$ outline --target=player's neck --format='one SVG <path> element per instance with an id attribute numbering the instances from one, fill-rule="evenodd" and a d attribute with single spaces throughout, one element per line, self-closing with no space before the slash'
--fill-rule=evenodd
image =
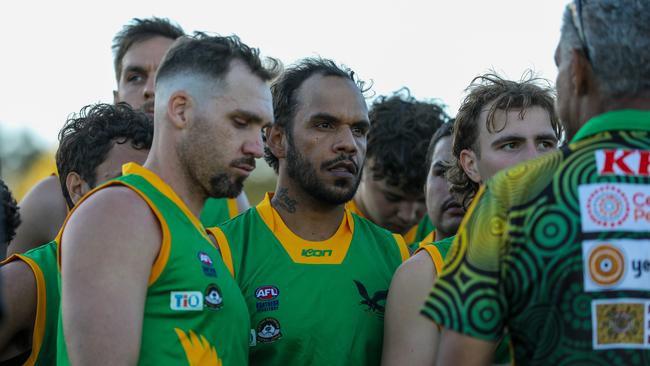
<path id="1" fill-rule="evenodd" d="M 206 198 L 199 190 L 192 188 L 196 186 L 189 181 L 189 177 L 184 172 L 177 160 L 169 158 L 162 159 L 154 153 L 150 154 L 143 166 L 153 172 L 171 188 L 193 214 L 198 218 L 205 202 Z"/>
<path id="2" fill-rule="evenodd" d="M 312 196 L 289 184 L 284 184 L 279 181 L 271 203 L 273 207 L 278 213 L 287 227 L 294 233 L 305 240 L 316 241 L 326 240 L 335 234 L 341 223 L 344 213 L 344 204 L 338 205 L 329 205 L 315 199 Z"/>

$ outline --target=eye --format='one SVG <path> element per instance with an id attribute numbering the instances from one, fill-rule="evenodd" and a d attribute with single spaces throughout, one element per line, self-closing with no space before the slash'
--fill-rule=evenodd
<path id="1" fill-rule="evenodd" d="M 446 171 L 446 169 L 442 168 L 434 168 L 432 171 L 433 176 L 438 177 L 442 177 L 445 175 Z"/>
<path id="2" fill-rule="evenodd" d="M 388 193 L 387 194 L 386 192 L 385 197 L 388 202 L 394 203 L 399 202 L 403 199 L 401 197 Z"/>
<path id="3" fill-rule="evenodd" d="M 232 120 L 237 128 L 244 128 L 248 126 L 248 122 L 246 119 L 239 117 L 233 117 Z"/>
<path id="4" fill-rule="evenodd" d="M 126 80 L 129 83 L 140 83 L 144 81 L 144 76 L 136 73 L 137 74 L 131 74 L 127 75 Z"/>
<path id="5" fill-rule="evenodd" d="M 322 129 L 331 129 L 333 128 L 333 124 L 331 122 L 325 121 L 321 121 L 316 123 L 316 127 Z"/>
<path id="6" fill-rule="evenodd" d="M 520 147 L 520 143 L 518 142 L 510 142 L 502 145 L 500 147 L 501 150 L 510 151 L 512 151 L 517 149 Z"/>
<path id="7" fill-rule="evenodd" d="M 557 144 L 556 141 L 550 140 L 543 140 L 538 143 L 538 149 L 541 150 L 547 150 L 556 148 Z"/>
<path id="8" fill-rule="evenodd" d="M 356 136 L 362 137 L 366 135 L 368 131 L 367 128 L 360 126 L 355 126 L 351 128 L 352 133 Z"/>

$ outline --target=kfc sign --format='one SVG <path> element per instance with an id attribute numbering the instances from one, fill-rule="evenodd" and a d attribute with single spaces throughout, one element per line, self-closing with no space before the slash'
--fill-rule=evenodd
<path id="1" fill-rule="evenodd" d="M 650 151 L 642 150 L 608 149 L 594 151 L 599 175 L 614 175 L 637 176 L 650 176 Z"/>

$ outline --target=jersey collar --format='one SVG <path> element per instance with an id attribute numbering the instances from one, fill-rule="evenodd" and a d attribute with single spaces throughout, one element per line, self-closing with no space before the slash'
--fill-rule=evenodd
<path id="1" fill-rule="evenodd" d="M 607 112 L 592 118 L 584 125 L 578 131 L 571 141 L 572 144 L 595 134 L 608 131 L 650 131 L 650 111 L 640 110 L 626 109 L 624 110 L 618 110 Z"/>

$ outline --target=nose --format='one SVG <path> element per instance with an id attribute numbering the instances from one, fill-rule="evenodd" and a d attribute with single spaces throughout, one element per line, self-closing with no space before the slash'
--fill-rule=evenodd
<path id="1" fill-rule="evenodd" d="M 425 205 L 423 203 L 415 201 L 402 201 L 399 206 L 397 213 L 397 217 L 403 222 L 410 225 L 414 225 L 420 218 L 424 213 L 424 209 Z"/>
<path id="2" fill-rule="evenodd" d="M 263 145 L 262 135 L 258 130 L 254 137 L 247 139 L 242 146 L 242 150 L 245 155 L 252 156 L 255 158 L 261 158 L 263 155 Z"/>
<path id="3" fill-rule="evenodd" d="M 144 87 L 143 92 L 145 100 L 148 100 L 154 98 L 155 94 L 155 78 L 153 77 L 148 77 Z"/>
<path id="4" fill-rule="evenodd" d="M 348 126 L 344 126 L 339 129 L 339 133 L 337 134 L 335 142 L 333 148 L 335 152 L 339 153 L 343 152 L 351 155 L 357 153 L 357 141 L 350 127 Z"/>
<path id="5" fill-rule="evenodd" d="M 537 147 L 535 143 L 536 142 L 530 142 L 526 144 L 526 147 L 523 153 L 523 160 L 530 160 L 535 158 L 543 154 L 545 152 L 540 151 Z"/>

